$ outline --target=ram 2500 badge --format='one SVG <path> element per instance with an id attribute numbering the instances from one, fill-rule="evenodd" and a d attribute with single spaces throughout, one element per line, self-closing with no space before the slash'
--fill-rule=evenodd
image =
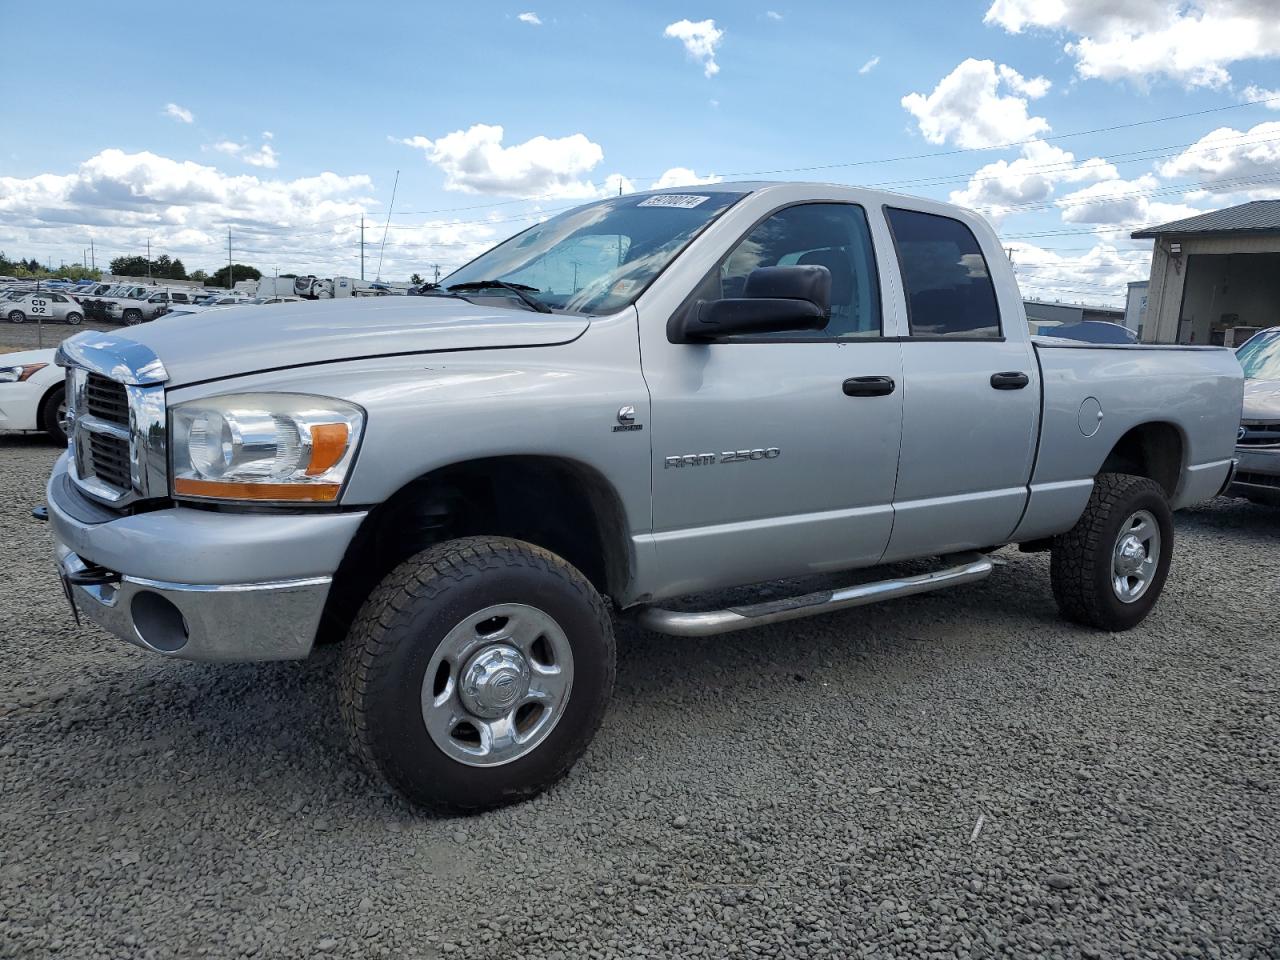
<path id="1" fill-rule="evenodd" d="M 239 662 L 306 657 L 320 640 L 342 640 L 339 705 L 355 753 L 404 796 L 430 808 L 470 812 L 530 796 L 562 776 L 586 748 L 604 715 L 615 676 L 611 607 L 649 629 L 683 637 L 714 634 L 972 582 L 991 572 L 990 550 L 1009 543 L 1051 551 L 1052 590 L 1065 617 L 1110 632 L 1136 627 L 1158 601 L 1174 548 L 1171 510 L 1216 495 L 1230 480 L 1241 408 L 1242 370 L 1227 349 L 1088 345 L 1030 338 L 1016 281 L 995 234 L 978 215 L 936 202 L 841 186 L 743 183 L 636 194 L 590 203 L 523 231 L 415 297 L 280 305 L 266 325 L 251 307 L 165 321 L 115 334 L 86 332 L 63 343 L 71 440 L 47 484 L 59 570 L 76 609 L 114 634 L 165 657 Z M 886 565 L 846 587 L 745 606 L 689 612 L 673 600 L 719 588 Z M 887 564 L 935 557 L 926 572 L 895 573 Z"/>

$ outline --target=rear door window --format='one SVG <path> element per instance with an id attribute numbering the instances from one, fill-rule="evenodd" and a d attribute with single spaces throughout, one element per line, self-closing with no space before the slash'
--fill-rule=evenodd
<path id="1" fill-rule="evenodd" d="M 969 339 L 998 339 L 1001 335 L 999 308 L 987 263 L 973 232 L 961 221 L 939 215 L 887 207 L 885 211 L 893 236 L 907 298 L 910 333 L 911 337 L 939 337 Z"/>

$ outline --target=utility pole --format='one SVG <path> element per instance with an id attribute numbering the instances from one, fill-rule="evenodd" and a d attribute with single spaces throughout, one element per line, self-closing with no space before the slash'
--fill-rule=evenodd
<path id="1" fill-rule="evenodd" d="M 149 237 L 147 240 L 147 252 L 146 256 L 147 262 L 147 274 L 148 282 L 151 282 L 151 265 L 150 242 Z"/>
<path id="2" fill-rule="evenodd" d="M 233 265 L 232 260 L 232 249 L 231 228 L 228 226 L 228 289 L 234 289 Z"/>
<path id="3" fill-rule="evenodd" d="M 365 223 L 363 214 L 362 214 L 360 226 L 360 278 L 362 282 L 365 280 L 365 258 L 364 249 Z"/>
<path id="4" fill-rule="evenodd" d="M 434 282 L 438 283 L 440 276 L 440 265 L 437 263 L 433 264 L 434 276 Z"/>
<path id="5" fill-rule="evenodd" d="M 91 237 L 90 252 L 91 264 L 91 268 L 96 270 L 96 257 L 94 249 L 94 241 Z"/>

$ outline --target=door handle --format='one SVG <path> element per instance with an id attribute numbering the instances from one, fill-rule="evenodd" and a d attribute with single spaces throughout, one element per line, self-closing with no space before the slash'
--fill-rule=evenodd
<path id="1" fill-rule="evenodd" d="M 999 372 L 992 375 L 990 379 L 991 386 L 998 390 L 1015 390 L 1025 388 L 1030 382 L 1028 375 L 1021 372 Z"/>
<path id="2" fill-rule="evenodd" d="M 895 389 L 895 382 L 891 377 L 883 376 L 863 376 L 846 379 L 843 383 L 843 391 L 846 396 L 855 397 L 872 397 L 890 395 Z"/>

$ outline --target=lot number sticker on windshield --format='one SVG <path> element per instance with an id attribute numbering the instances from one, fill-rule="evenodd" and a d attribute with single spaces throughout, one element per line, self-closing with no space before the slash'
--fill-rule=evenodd
<path id="1" fill-rule="evenodd" d="M 655 195 L 649 197 L 637 204 L 638 207 L 660 207 L 693 208 L 708 200 L 709 196 L 695 195 Z"/>

